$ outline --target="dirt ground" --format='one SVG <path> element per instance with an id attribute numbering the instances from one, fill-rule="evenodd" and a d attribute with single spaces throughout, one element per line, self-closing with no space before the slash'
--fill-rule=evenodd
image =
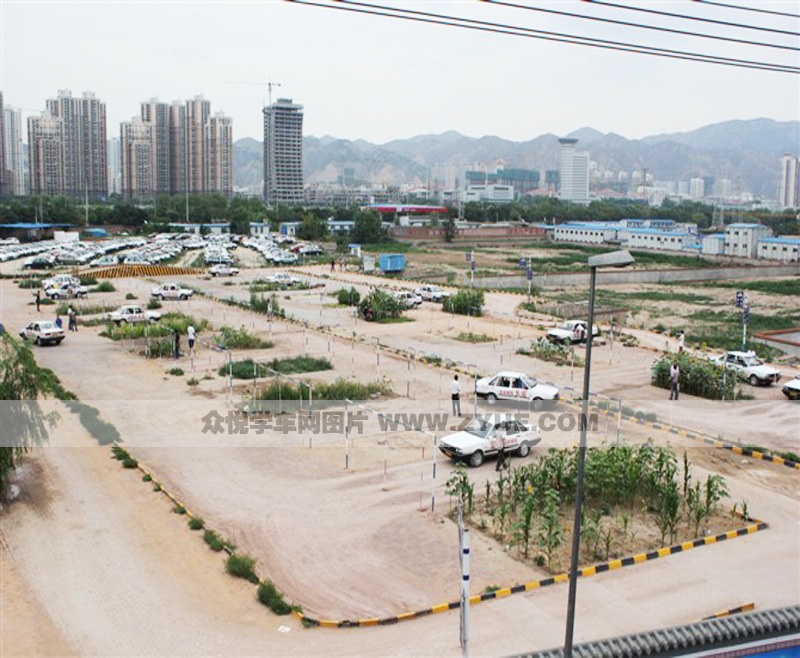
<path id="1" fill-rule="evenodd" d="M 515 353 L 553 319 L 516 315 L 517 295 L 488 294 L 485 318 L 450 317 L 428 303 L 410 313 L 414 323 L 366 325 L 345 308 L 334 307 L 327 292 L 352 284 L 365 291 L 378 281 L 351 272 L 331 274 L 324 265 L 297 270 L 327 287 L 278 295 L 294 322 L 275 321 L 217 302 L 213 297 L 248 298 L 245 280 L 264 277 L 265 271 L 247 269 L 232 281 L 185 278 L 212 296 L 166 305 L 220 325 L 241 326 L 276 343 L 272 349 L 229 354 L 215 349 L 211 331 L 200 333 L 195 358 L 147 360 L 130 351 L 130 344 L 100 338 L 100 327 L 82 327 L 59 347 L 36 349 L 37 362 L 56 371 L 64 386 L 95 407 L 118 428 L 129 451 L 194 513 L 259 561 L 256 567 L 311 617 L 353 619 L 392 615 L 459 598 L 458 539 L 443 486 L 453 465 L 434 450 L 431 434 L 377 430 L 375 412 L 447 413 L 451 365 L 466 373 L 488 374 L 511 367 L 559 384 L 567 400 L 581 390 L 582 369 L 557 366 Z M 225 575 L 223 563 L 136 471 L 123 470 L 65 410 L 48 447 L 33 454 L 17 478 L 24 494 L 5 510 L 0 535 L 2 582 L 1 655 L 256 655 L 459 655 L 457 611 L 387 627 L 343 630 L 304 630 L 295 619 L 276 617 L 256 601 L 254 587 Z M 589 442 L 654 440 L 690 450 L 700 477 L 709 471 L 725 474 L 733 501 L 747 500 L 750 515 L 769 521 L 769 531 L 585 580 L 580 586 L 576 639 L 583 640 L 684 623 L 755 598 L 758 608 L 798 603 L 798 474 L 789 469 L 741 457 L 674 435 L 604 416 Z M 353 406 L 366 415 L 365 430 L 344 441 L 341 432 L 203 433 L 204 419 L 211 411 L 225 417 L 252 387 L 252 382 L 229 383 L 215 371 L 230 358 L 268 359 L 301 353 L 330 358 L 334 370 L 300 377 L 312 383 L 340 378 L 389 381 L 394 396 Z M 711 404 L 685 397 L 678 406 L 649 385 L 649 368 L 664 337 L 633 329 L 644 347 L 597 346 L 592 363 L 592 390 L 673 423 L 725 438 L 796 450 L 797 406 L 784 400 L 778 388 L 760 389 L 749 403 Z M 558 646 L 562 640 L 567 588 L 558 586 L 473 607 L 471 653 L 493 655 Z M 488 536 L 473 533 L 472 592 L 537 579 L 543 575 Z M 28 292 L 6 279 L 0 281 L 3 324 L 12 331 L 34 315 Z M 117 280 L 107 305 L 123 304 L 127 292 L 145 302 L 153 281 Z M 575 429 L 544 432 L 542 449 L 576 444 Z M 452 340 L 459 331 L 484 332 L 496 340 L 476 345 Z M 479 483 L 496 477 L 490 464 L 470 473 Z M 425 365 L 410 355 L 440 358 L 442 366 Z M 185 375 L 167 374 L 178 365 Z"/>

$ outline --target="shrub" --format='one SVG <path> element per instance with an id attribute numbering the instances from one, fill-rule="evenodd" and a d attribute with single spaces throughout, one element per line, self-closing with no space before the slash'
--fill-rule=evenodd
<path id="1" fill-rule="evenodd" d="M 227 349 L 250 349 L 271 348 L 275 344 L 270 341 L 264 340 L 248 332 L 243 325 L 238 330 L 228 326 L 223 326 L 220 330 L 219 344 Z"/>
<path id="2" fill-rule="evenodd" d="M 443 310 L 451 313 L 465 315 L 478 316 L 482 315 L 482 307 L 484 303 L 484 292 L 480 289 L 463 289 L 443 301 Z"/>
<path id="3" fill-rule="evenodd" d="M 180 515 L 184 515 L 186 512 L 186 508 L 182 505 L 177 504 L 173 507 L 172 511 L 176 514 Z"/>
<path id="4" fill-rule="evenodd" d="M 113 284 L 109 281 L 103 281 L 93 289 L 93 292 L 102 293 L 106 293 L 115 292 L 116 289 Z"/>
<path id="5" fill-rule="evenodd" d="M 188 526 L 190 529 L 195 531 L 203 529 L 204 525 L 204 521 L 202 517 L 196 516 L 192 516 L 188 522 Z"/>
<path id="6" fill-rule="evenodd" d="M 736 384 L 736 374 L 721 367 L 705 359 L 697 358 L 683 353 L 678 355 L 670 354 L 664 355 L 653 364 L 651 384 L 660 388 L 669 389 L 669 381 L 670 367 L 674 362 L 678 362 L 679 372 L 679 382 L 680 392 L 708 399 L 734 399 Z"/>
<path id="7" fill-rule="evenodd" d="M 219 552 L 225 549 L 233 551 L 235 548 L 235 544 L 221 538 L 217 532 L 207 529 L 204 533 L 204 540 L 214 552 Z"/>
<path id="8" fill-rule="evenodd" d="M 387 292 L 382 290 L 374 290 L 365 297 L 358 305 L 359 315 L 368 321 L 381 321 L 400 318 L 404 309 L 396 298 Z"/>
<path id="9" fill-rule="evenodd" d="M 131 457 L 128 457 L 122 460 L 122 466 L 127 469 L 133 469 L 138 467 L 138 461 Z"/>
<path id="10" fill-rule="evenodd" d="M 186 381 L 187 385 L 192 386 L 196 386 L 199 384 L 199 380 L 195 377 L 191 377 Z"/>
<path id="11" fill-rule="evenodd" d="M 37 278 L 30 278 L 28 279 L 24 279 L 19 282 L 18 287 L 21 289 L 38 289 L 41 285 L 41 280 Z"/>
<path id="12" fill-rule="evenodd" d="M 520 348 L 517 353 L 536 357 L 542 360 L 552 362 L 558 365 L 564 365 L 573 364 L 581 367 L 584 363 L 582 358 L 576 354 L 572 348 L 566 345 L 550 343 L 546 338 L 542 338 L 532 341 L 529 349 Z"/>
<path id="13" fill-rule="evenodd" d="M 285 615 L 290 613 L 292 609 L 290 605 L 284 600 L 282 595 L 271 581 L 265 580 L 260 583 L 257 592 L 258 600 L 264 605 L 270 608 L 276 615 Z"/>
<path id="14" fill-rule="evenodd" d="M 277 296 L 273 294 L 266 300 L 262 294 L 251 293 L 250 300 L 250 307 L 253 311 L 264 314 L 270 314 L 275 317 L 285 317 L 285 312 L 280 306 Z"/>
<path id="15" fill-rule="evenodd" d="M 149 474 L 144 474 L 142 477 L 142 481 L 147 482 L 153 481 L 152 480 L 152 476 Z"/>
<path id="16" fill-rule="evenodd" d="M 377 395 L 384 395 L 389 393 L 391 389 L 386 382 L 375 382 L 366 384 L 343 378 L 339 378 L 333 382 L 319 384 L 314 387 L 314 400 L 365 400 Z M 293 400 L 308 399 L 309 393 L 307 387 L 300 388 L 291 382 L 281 381 L 273 379 L 268 386 L 258 392 L 257 399 L 264 400 Z"/>
<path id="17" fill-rule="evenodd" d="M 133 300 L 137 299 L 136 295 L 132 293 L 128 293 L 125 295 L 125 299 L 128 300 Z"/>
<path id="18" fill-rule="evenodd" d="M 84 286 L 88 286 L 97 285 L 98 283 L 97 278 L 90 276 L 81 276 L 79 278 L 80 284 Z"/>
<path id="19" fill-rule="evenodd" d="M 162 308 L 162 304 L 159 300 L 155 298 L 151 298 L 148 302 L 147 305 L 147 309 L 150 310 L 156 310 Z"/>
<path id="20" fill-rule="evenodd" d="M 353 287 L 348 290 L 343 288 L 338 291 L 337 296 L 337 301 L 339 305 L 356 306 L 359 304 L 361 297 L 360 292 Z"/>
<path id="21" fill-rule="evenodd" d="M 249 580 L 254 575 L 255 558 L 245 554 L 233 553 L 228 558 L 226 562 L 226 569 L 227 573 L 233 576 Z"/>
<path id="22" fill-rule="evenodd" d="M 267 364 L 269 368 L 283 374 L 303 373 L 333 369 L 333 366 L 329 360 L 323 357 L 319 358 L 306 355 L 281 359 L 274 359 Z"/>
<path id="23" fill-rule="evenodd" d="M 183 376 L 184 372 L 182 368 L 175 367 L 166 372 L 171 375 L 174 376 Z"/>
<path id="24" fill-rule="evenodd" d="M 198 333 L 208 328 L 209 323 L 207 319 L 198 320 L 191 316 L 178 312 L 170 312 L 163 315 L 160 320 L 159 324 L 175 331 L 185 336 L 188 326 L 192 325 Z"/>
<path id="25" fill-rule="evenodd" d="M 493 338 L 484 333 L 461 332 L 454 338 L 457 340 L 463 342 L 471 343 L 475 343 L 490 342 L 494 340 Z"/>

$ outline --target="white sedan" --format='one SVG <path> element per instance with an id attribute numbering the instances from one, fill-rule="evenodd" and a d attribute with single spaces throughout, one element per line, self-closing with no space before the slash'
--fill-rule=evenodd
<path id="1" fill-rule="evenodd" d="M 753 386 L 760 385 L 770 385 L 777 382 L 782 378 L 779 370 L 766 364 L 757 357 L 754 352 L 730 351 L 716 357 L 709 358 L 715 364 L 735 371 L 739 378 L 743 379 Z"/>
<path id="2" fill-rule="evenodd" d="M 212 276 L 233 276 L 238 275 L 240 270 L 237 268 L 224 263 L 219 263 L 209 268 L 208 273 Z"/>
<path id="3" fill-rule="evenodd" d="M 503 371 L 491 377 L 486 377 L 478 380 L 476 384 L 476 395 L 480 398 L 486 399 L 489 404 L 493 404 L 500 400 L 504 400 L 527 403 L 535 401 L 547 400 L 551 401 L 559 399 L 559 389 L 555 386 L 543 383 L 521 372 Z"/>
<path id="4" fill-rule="evenodd" d="M 790 400 L 800 400 L 800 374 L 794 378 L 788 381 L 783 385 L 782 389 L 782 393 Z"/>
<path id="5" fill-rule="evenodd" d="M 20 336 L 25 340 L 33 340 L 37 346 L 48 344 L 53 344 L 58 345 L 64 340 L 65 336 L 64 330 L 53 321 L 44 320 L 32 322 L 19 332 Z"/>
<path id="6" fill-rule="evenodd" d="M 266 282 L 286 286 L 292 286 L 300 283 L 300 279 L 286 272 L 275 272 L 275 273 L 266 277 Z"/>
<path id="7" fill-rule="evenodd" d="M 465 461 L 472 467 L 478 467 L 483 463 L 486 456 L 497 454 L 499 450 L 514 451 L 521 457 L 527 457 L 533 447 L 542 440 L 537 426 L 524 423 L 507 414 L 492 414 L 485 416 L 474 416 L 462 430 L 444 437 L 439 441 L 439 450 L 452 459 Z"/>

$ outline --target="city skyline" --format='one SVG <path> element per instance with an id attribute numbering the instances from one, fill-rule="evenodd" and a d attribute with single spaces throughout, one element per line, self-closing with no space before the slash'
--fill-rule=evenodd
<path id="1" fill-rule="evenodd" d="M 306 108 L 305 135 L 367 140 L 376 143 L 452 130 L 471 136 L 494 135 L 521 142 L 543 133 L 566 135 L 587 125 L 635 139 L 657 132 L 682 132 L 730 119 L 771 118 L 782 122 L 800 117 L 800 97 L 797 75 L 680 61 L 349 14 L 276 1 L 257 4 L 206 3 L 192 7 L 191 17 L 182 3 L 160 4 L 160 21 L 153 21 L 149 11 L 126 11 L 149 4 L 112 2 L 104 3 L 54 3 L 43 13 L 34 2 L 5 3 L 0 38 L 0 82 L 7 106 L 20 108 L 26 117 L 40 109 L 55 89 L 92 90 L 107 104 L 109 132 L 134 115 L 142 98 L 159 98 L 163 103 L 202 94 L 234 120 L 234 139 L 262 137 L 262 109 L 272 98 L 300 98 Z M 447 3 L 452 12 L 484 19 L 590 34 L 590 27 L 550 15 L 536 23 L 527 13 L 478 2 Z M 657 34 L 637 37 L 614 27 L 591 28 L 598 37 L 627 39 L 657 46 L 710 51 L 709 41 Z M 751 45 L 713 44 L 720 55 L 797 63 L 796 52 L 760 50 Z M 686 3 L 693 13 L 742 20 L 740 13 Z M 592 12 L 588 3 L 566 1 L 558 5 L 573 11 Z M 70 48 L 58 47 L 65 24 L 70 26 Z M 12 65 L 20 52 L 38 52 L 19 67 Z M 103 52 L 103 70 L 85 65 Z M 797 37 L 771 37 L 794 48 Z M 755 16 L 747 21 L 775 25 L 766 18 Z M 402 5 L 424 9 L 428 4 L 411 2 Z M 736 37 L 755 37 L 739 28 Z M 782 7 L 786 3 L 766 2 L 764 6 Z"/>

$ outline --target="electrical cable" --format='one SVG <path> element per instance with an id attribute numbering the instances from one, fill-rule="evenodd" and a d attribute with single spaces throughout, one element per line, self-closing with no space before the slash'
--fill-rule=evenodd
<path id="1" fill-rule="evenodd" d="M 582 45 L 611 50 L 729 66 L 795 74 L 800 73 L 800 67 L 750 60 L 746 60 L 645 46 L 610 40 L 605 40 L 507 25 L 496 23 L 382 6 L 347 0 L 335 0 L 335 4 L 324 4 L 307 0 L 285 0 L 295 4 L 410 21 L 517 36 L 577 45 Z"/>
<path id="2" fill-rule="evenodd" d="M 782 34 L 792 36 L 800 36 L 800 33 L 796 32 L 739 23 L 724 21 L 702 17 L 683 14 L 679 14 L 652 9 L 618 4 L 604 0 L 581 0 L 595 5 L 627 10 L 662 16 L 709 23 L 745 29 L 755 30 L 778 34 Z"/>
<path id="3" fill-rule="evenodd" d="M 796 14 L 754 7 L 739 6 L 710 0 L 692 0 L 699 3 L 727 8 L 753 12 L 787 17 L 791 18 L 800 19 L 800 14 Z"/>
<path id="4" fill-rule="evenodd" d="M 800 47 L 777 44 L 760 41 L 755 41 L 688 31 L 671 28 L 593 16 L 539 7 L 518 4 L 501 0 L 481 0 L 490 4 L 531 11 L 576 18 L 637 28 L 658 31 L 687 36 L 703 38 L 778 49 L 800 51 Z"/>

